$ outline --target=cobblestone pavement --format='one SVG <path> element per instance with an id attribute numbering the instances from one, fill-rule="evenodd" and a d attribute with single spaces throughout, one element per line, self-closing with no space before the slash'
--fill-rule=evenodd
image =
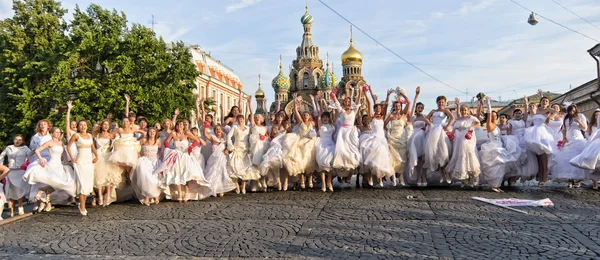
<path id="1" fill-rule="evenodd" d="M 38 214 L 23 220 L 0 226 L 0 259 L 59 259 L 82 258 L 126 259 L 219 258 L 324 258 L 467 259 L 600 259 L 600 193 L 589 189 L 581 189 L 522 187 L 499 194 L 483 190 L 439 187 L 422 189 L 412 188 L 354 189 L 349 188 L 326 193 L 318 191 L 298 191 L 259 193 L 241 195 L 229 194 L 223 198 L 212 198 L 198 202 L 181 203 L 165 202 L 148 207 L 132 203 L 114 204 L 106 208 L 91 208 L 87 217 L 80 216 L 76 208 L 61 208 L 47 214 Z M 530 214 L 523 214 L 472 200 L 473 196 L 493 198 L 551 199 L 556 206 L 548 208 L 522 208 Z M 416 198 L 407 199 L 410 194 Z"/>

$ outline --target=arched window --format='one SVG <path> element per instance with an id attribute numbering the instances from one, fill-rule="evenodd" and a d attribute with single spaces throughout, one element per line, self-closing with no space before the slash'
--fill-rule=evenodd
<path id="1" fill-rule="evenodd" d="M 315 84 L 316 85 L 318 86 L 320 81 L 320 74 L 317 73 L 316 75 L 316 79 Z"/>
<path id="2" fill-rule="evenodd" d="M 303 78 L 303 85 L 305 89 L 308 88 L 309 80 L 309 74 L 306 72 L 305 71 Z"/>

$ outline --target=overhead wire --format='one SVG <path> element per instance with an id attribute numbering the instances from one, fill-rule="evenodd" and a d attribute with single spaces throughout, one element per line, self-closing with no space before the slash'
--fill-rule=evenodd
<path id="1" fill-rule="evenodd" d="M 596 28 L 600 30 L 600 27 L 597 26 L 581 16 L 577 14 L 571 10 L 559 3 L 555 0 L 552 0 L 553 2 L 559 6 L 572 14 L 576 16 L 587 23 Z"/>
<path id="2" fill-rule="evenodd" d="M 452 89 L 462 94 L 468 94 L 468 93 L 452 86 L 446 83 L 434 76 L 430 74 L 422 69 L 401 56 L 396 53 L 385 45 L 379 41 L 363 30 L 355 24 L 339 13 L 321 0 L 317 0 L 327 8 L 361 32 L 383 48 L 387 50 L 395 56 L 402 60 L 411 66 L 427 76 L 443 85 Z"/>
<path id="3" fill-rule="evenodd" d="M 510 1 L 528 11 L 536 14 L 537 16 L 542 18 L 553 23 L 570 31 L 578 34 L 596 42 L 596 43 L 599 42 L 599 41 L 589 36 L 578 31 L 568 27 L 555 21 L 536 12 L 522 5 L 514 0 L 510 0 Z M 320 1 L 322 0 L 318 0 Z"/>

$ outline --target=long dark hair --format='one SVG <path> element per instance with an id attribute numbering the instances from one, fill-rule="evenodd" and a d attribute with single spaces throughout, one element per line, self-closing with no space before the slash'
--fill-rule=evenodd
<path id="1" fill-rule="evenodd" d="M 600 115 L 600 110 L 595 110 L 592 114 L 592 118 L 590 119 L 590 123 L 587 130 L 588 130 L 588 134 L 592 135 L 592 129 L 595 124 L 597 128 L 598 127 L 598 123 L 597 118 L 599 113 Z"/>
<path id="2" fill-rule="evenodd" d="M 574 119 L 578 117 L 578 112 L 577 105 L 574 104 L 567 107 L 567 112 L 564 119 L 562 128 L 567 129 L 570 128 L 572 123 Z M 575 110 L 572 116 L 570 113 L 570 112 L 573 108 Z M 568 123 L 567 125 L 567 121 L 568 119 Z M 567 127 L 568 125 L 568 128 Z"/>

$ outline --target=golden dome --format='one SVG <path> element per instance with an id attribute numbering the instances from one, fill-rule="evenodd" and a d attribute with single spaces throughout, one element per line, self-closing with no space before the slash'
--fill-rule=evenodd
<path id="1" fill-rule="evenodd" d="M 358 50 L 354 48 L 353 43 L 353 42 L 351 39 L 349 48 L 342 54 L 341 59 L 342 63 L 351 62 L 362 62 L 362 55 Z"/>
<path id="2" fill-rule="evenodd" d="M 255 98 L 259 99 L 263 99 L 265 97 L 265 93 L 264 92 L 261 88 L 260 73 L 258 76 L 258 89 L 255 93 Z"/>

